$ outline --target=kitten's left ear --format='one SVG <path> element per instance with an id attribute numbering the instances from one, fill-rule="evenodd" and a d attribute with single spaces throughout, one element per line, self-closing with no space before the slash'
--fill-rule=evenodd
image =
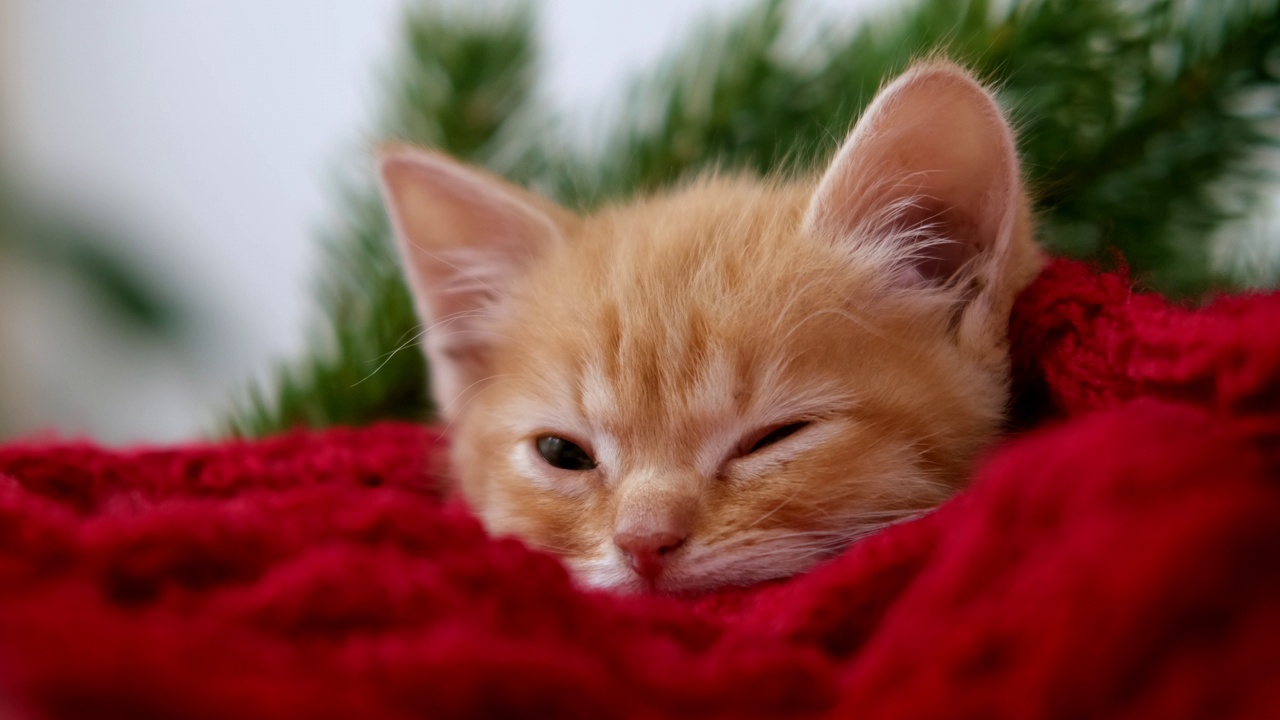
<path id="1" fill-rule="evenodd" d="M 1030 240 L 1029 216 L 1012 133 L 993 97 L 965 71 L 949 63 L 931 63 L 912 69 L 885 88 L 868 108 L 822 178 L 804 218 L 807 228 L 850 242 L 889 244 L 882 248 L 898 259 L 894 284 L 903 287 L 943 285 L 963 270 L 973 272 L 985 284 L 1008 284 L 1020 289 L 1038 269 L 1038 256 Z"/>
<path id="2" fill-rule="evenodd" d="M 576 220 L 569 211 L 474 167 L 470 167 L 438 153 L 405 146 L 389 146 L 380 151 L 379 168 L 384 199 L 393 224 L 408 285 L 426 330 L 422 345 L 430 364 L 433 397 L 445 418 L 451 420 L 459 408 L 461 395 L 491 376 L 489 365 L 495 340 L 488 328 L 501 310 L 507 292 L 531 262 L 561 240 L 563 231 Z"/>

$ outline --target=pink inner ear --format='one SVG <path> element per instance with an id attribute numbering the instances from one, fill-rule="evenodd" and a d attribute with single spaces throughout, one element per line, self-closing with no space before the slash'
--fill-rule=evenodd
<path id="1" fill-rule="evenodd" d="M 981 253 L 1001 251 L 995 246 L 1010 228 L 1020 195 L 1016 156 L 1011 132 L 992 97 L 961 69 L 951 65 L 930 65 L 911 71 L 890 85 L 870 106 L 825 173 L 812 200 L 805 220 L 811 229 L 859 241 L 878 240 L 886 236 L 899 243 L 912 271 L 904 281 L 935 283 L 947 279 Z"/>
<path id="2" fill-rule="evenodd" d="M 524 192 L 478 170 L 461 165 L 441 155 L 407 148 L 384 156 L 380 167 L 387 204 L 393 219 L 408 280 L 424 320 L 437 320 L 492 304 L 503 292 L 505 287 L 558 233 L 552 219 L 528 202 Z"/>
<path id="3" fill-rule="evenodd" d="M 910 261 L 903 266 L 903 274 L 898 285 L 902 287 L 924 284 L 941 285 L 979 254 L 978 244 L 963 239 L 971 237 L 981 237 L 982 232 L 974 227 L 974 221 L 968 208 L 953 208 L 945 207 L 926 198 L 921 198 L 908 208 L 895 212 L 891 221 L 876 228 L 878 232 L 885 233 L 903 242 L 902 251 L 910 253 Z"/>
<path id="4" fill-rule="evenodd" d="M 440 408 L 450 408 L 461 393 L 486 377 L 492 334 L 486 331 L 508 290 L 528 264 L 560 236 L 556 219 L 569 214 L 499 179 L 435 153 L 409 148 L 397 148 L 383 154 L 380 166 L 384 195 L 394 226 L 406 278 L 426 334 L 423 345 L 430 362 L 435 399 Z"/>

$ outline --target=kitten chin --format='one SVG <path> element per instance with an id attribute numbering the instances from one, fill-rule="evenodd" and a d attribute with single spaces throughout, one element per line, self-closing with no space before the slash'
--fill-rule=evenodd
<path id="1" fill-rule="evenodd" d="M 453 471 L 460 491 L 490 529 L 558 554 L 584 585 L 628 591 L 696 592 L 781 578 L 807 570 L 865 535 L 928 511 L 965 484 L 975 457 L 1000 435 L 1008 397 L 1007 321 L 1012 300 L 1040 268 L 1010 128 L 990 94 L 960 68 L 937 63 L 916 67 L 881 91 L 821 176 L 798 181 L 709 175 L 666 193 L 579 216 L 529 192 L 431 151 L 391 146 L 381 155 L 381 178 L 411 290 L 427 331 L 424 343 L 435 399 L 453 432 Z"/>

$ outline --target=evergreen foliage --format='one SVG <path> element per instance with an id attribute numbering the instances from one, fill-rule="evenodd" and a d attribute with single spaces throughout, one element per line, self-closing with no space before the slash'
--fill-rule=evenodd
<path id="1" fill-rule="evenodd" d="M 1210 240 L 1227 222 L 1255 209 L 1268 178 L 1258 152 L 1274 145 L 1280 83 L 1280 0 L 923 0 L 846 28 L 798 16 L 785 1 L 764 0 L 739 17 L 700 28 L 652 74 L 635 85 L 602 152 L 586 153 L 563 136 L 553 114 L 537 109 L 533 94 L 535 47 L 531 14 L 526 6 L 470 11 L 421 10 L 406 19 L 407 55 L 392 84 L 384 134 L 439 148 L 582 208 L 667 185 L 708 167 L 769 172 L 804 172 L 829 155 L 878 87 L 917 59 L 941 54 L 961 61 L 995 85 L 1018 126 L 1026 173 L 1040 212 L 1040 239 L 1056 253 L 1111 262 L 1118 253 L 1141 280 L 1164 292 L 1188 296 L 1228 284 L 1208 266 Z M 372 189 L 348 190 L 342 200 L 351 225 L 327 242 L 329 260 L 320 290 L 324 324 L 308 356 L 279 369 L 274 387 L 254 389 L 228 421 L 233 432 L 257 435 L 297 425 L 361 424 L 383 417 L 427 417 L 423 363 L 414 345 L 419 330 L 388 243 L 386 219 Z"/>
<path id="2" fill-rule="evenodd" d="M 236 435 L 255 436 L 298 426 L 360 425 L 381 418 L 421 418 L 427 416 L 424 363 L 416 348 L 419 326 L 390 243 L 389 224 L 376 189 L 370 184 L 343 188 L 342 203 L 346 223 L 323 239 L 326 256 L 317 293 L 323 322 L 311 339 L 311 354 L 274 370 L 274 385 L 251 387 L 226 421 L 226 431 Z M 528 101 L 533 79 L 533 25 L 526 9 L 516 8 L 496 14 L 423 8 L 406 18 L 404 66 L 388 88 L 391 100 L 383 136 L 446 149 L 454 156 L 475 162 L 519 106 Z"/>

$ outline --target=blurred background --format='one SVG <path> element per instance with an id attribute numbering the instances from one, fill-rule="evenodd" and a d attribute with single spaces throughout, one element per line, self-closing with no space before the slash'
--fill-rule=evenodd
<path id="1" fill-rule="evenodd" d="M 775 166 L 792 125 L 816 137 L 811 155 L 825 151 L 884 75 L 943 40 L 1010 77 L 1008 94 L 1030 116 L 1065 115 L 1043 126 L 1027 125 L 1034 174 L 1071 159 L 1066 171 L 1041 183 L 1052 206 L 1054 247 L 1079 256 L 1104 255 L 1113 229 L 1151 227 L 1170 239 L 1159 257 L 1125 249 L 1138 268 L 1154 267 L 1159 289 L 1188 292 L 1273 284 L 1280 257 L 1276 231 L 1270 141 L 1249 134 L 1275 128 L 1276 20 L 1270 2 L 1206 2 L 1207 21 L 1196 2 L 1135 2 L 1129 16 L 1104 3 L 1016 2 L 920 2 L 927 9 L 877 33 L 823 46 L 816 38 L 855 29 L 894 0 L 808 0 L 786 4 L 787 17 L 807 19 L 810 34 L 792 33 L 779 60 L 780 4 L 747 0 L 650 0 L 645 3 L 545 0 L 528 4 L 537 62 L 528 96 L 475 142 L 440 118 L 485 96 L 486 71 L 503 84 L 524 75 L 510 54 L 528 51 L 517 22 L 509 38 L 478 31 L 495 2 L 459 31 L 405 14 L 427 4 L 410 0 L 0 0 L 0 439 L 50 432 L 114 443 L 176 441 L 227 428 L 261 433 L 293 425 L 361 421 L 384 414 L 413 416 L 420 406 L 395 400 L 420 391 L 420 368 L 378 370 L 410 320 L 398 318 L 366 345 L 343 334 L 387 316 L 373 300 L 364 315 L 317 303 L 317 287 L 343 273 L 343 255 L 324 248 L 380 236 L 378 219 L 365 219 L 370 147 L 389 134 L 434 143 L 580 204 L 584 176 L 606 196 L 660 184 L 710 158 L 727 157 L 760 170 Z M 1135 204 L 1126 192 L 1181 177 L 1187 186 L 1158 190 L 1170 205 L 1124 216 Z M 563 157 L 613 153 L 626 160 L 575 173 L 547 147 L 575 144 Z M 316 356 L 333 334 L 345 365 L 338 373 L 323 361 L 291 374 L 286 359 Z M 1227 28 L 1228 32 L 1125 40 L 1157 27 L 1168 16 L 1187 27 Z M 1034 73 L 1079 72 L 1080 95 L 1059 96 Z M 690 29 L 719 16 L 747 18 L 708 44 Z M 672 87 L 651 103 L 634 77 L 655 66 L 671 71 L 651 75 Z M 320 407 L 370 387 L 359 383 L 379 373 L 367 408 Z M 1090 106 L 1090 83 L 1146 82 L 1112 88 Z M 1078 32 L 1052 13 L 1069 13 L 1100 28 Z M 232 411 L 250 386 L 260 388 L 249 410 Z M 861 73 L 856 82 L 826 69 L 842 63 Z M 1072 54 L 1077 45 L 1100 59 L 1096 68 Z M 1141 13 L 1153 13 L 1138 30 L 1121 26 Z M 1260 202 L 1235 201 L 1264 186 Z M 374 266 L 381 250 L 356 256 Z M 1236 5 L 1268 18 L 1232 14 Z M 666 59 L 683 42 L 684 61 Z M 1139 72 L 1116 71 L 1126 57 Z M 1179 261 L 1177 242 L 1195 250 Z M 1232 191 L 1246 175 L 1253 190 Z M 752 120 L 775 113 L 763 130 Z"/>
<path id="2" fill-rule="evenodd" d="M 8 228 L 0 240 L 0 439 L 48 430 L 113 443 L 186 439 L 212 429 L 234 393 L 254 380 L 264 382 L 274 361 L 304 352 L 319 249 L 315 231 L 336 222 L 332 190 L 366 160 L 409 0 L 112 0 L 4 0 L 0 5 L 0 159 Z M 588 132 L 626 77 L 654 61 L 696 19 L 744 5 L 741 0 L 651 0 L 645 3 L 601 3 L 590 0 L 545 0 L 534 5 L 543 56 L 539 91 Z M 845 17 L 878 0 L 828 1 L 809 3 Z"/>

